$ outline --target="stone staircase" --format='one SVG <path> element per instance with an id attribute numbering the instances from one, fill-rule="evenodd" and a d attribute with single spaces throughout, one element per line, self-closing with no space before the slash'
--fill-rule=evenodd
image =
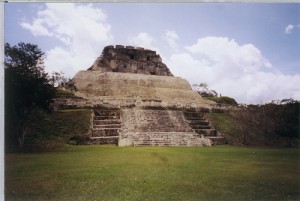
<path id="1" fill-rule="evenodd" d="M 218 132 L 213 128 L 212 127 L 209 121 L 205 118 L 205 114 L 203 113 L 201 113 L 195 110 L 185 110 L 184 113 L 184 115 L 190 126 L 194 131 L 196 133 L 200 136 L 211 140 L 213 145 L 225 144 L 226 142 L 225 138 L 224 138 L 218 134 Z"/>
<path id="2" fill-rule="evenodd" d="M 125 139 L 131 141 L 125 146 L 207 146 L 221 144 L 225 144 L 225 140 L 223 137 L 218 135 L 217 131 L 211 126 L 210 122 L 206 119 L 204 114 L 196 111 L 188 110 L 171 110 L 149 109 L 122 109 L 95 109 L 94 112 L 90 144 L 115 144 L 121 146 L 119 142 Z"/>
<path id="3" fill-rule="evenodd" d="M 91 140 L 93 141 L 93 144 L 118 144 L 119 137 L 119 133 L 121 128 L 122 127 L 120 114 L 120 110 L 114 109 L 98 109 L 94 110 L 94 115 L 93 119 L 92 132 Z"/>
<path id="4" fill-rule="evenodd" d="M 158 108 L 136 108 L 134 109 L 123 109 L 122 112 L 123 124 L 124 122 L 123 132 L 120 136 L 119 146 L 210 146 L 211 144 L 209 139 L 202 138 L 197 134 L 193 130 L 190 126 L 184 115 L 182 110 L 174 110 Z"/>
<path id="5" fill-rule="evenodd" d="M 134 135 L 134 139 L 133 144 L 135 146 L 209 146 L 211 145 L 210 140 L 197 136 L 192 133 L 180 132 L 139 132 Z"/>

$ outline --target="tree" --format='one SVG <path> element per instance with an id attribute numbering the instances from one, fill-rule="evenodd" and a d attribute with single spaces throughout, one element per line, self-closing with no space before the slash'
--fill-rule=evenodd
<path id="1" fill-rule="evenodd" d="M 278 126 L 276 132 L 276 134 L 285 138 L 286 138 L 286 145 L 288 146 L 292 146 L 292 139 L 299 139 L 300 131 L 299 122 L 300 124 L 300 102 L 292 99 L 283 99 L 285 100 L 281 100 L 278 106 L 279 108 L 277 115 L 278 117 Z"/>
<path id="2" fill-rule="evenodd" d="M 258 137 L 260 133 L 260 130 L 258 116 L 259 106 L 255 105 L 246 105 L 248 106 L 244 106 L 240 107 L 236 110 L 231 111 L 232 116 L 236 123 L 236 128 L 232 131 L 234 136 L 238 139 L 239 143 L 243 144 L 244 145 L 250 145 L 254 143 L 257 145 L 257 144 L 260 140 Z"/>
<path id="3" fill-rule="evenodd" d="M 7 148 L 17 145 L 21 148 L 23 146 L 26 133 L 26 127 L 28 118 L 33 111 L 38 108 L 48 109 L 49 104 L 54 96 L 55 92 L 54 87 L 50 84 L 50 80 L 48 74 L 44 70 L 43 62 L 44 58 L 44 53 L 39 49 L 37 45 L 22 42 L 15 46 L 12 46 L 6 42 L 5 47 L 5 129 Z"/>
<path id="4" fill-rule="evenodd" d="M 240 106 L 238 109 L 231 112 L 239 127 L 237 130 L 238 134 L 237 137 L 240 137 L 240 142 L 243 144 L 247 144 L 258 145 L 263 144 L 268 146 L 277 144 L 278 145 L 295 146 L 299 137 L 299 113 L 300 105 L 299 101 L 295 101 L 291 99 L 285 99 L 285 100 L 269 103 L 262 105 L 249 105 L 242 107 Z M 282 143 L 285 138 L 286 143 Z"/>
<path id="5" fill-rule="evenodd" d="M 200 83 L 199 85 L 197 84 L 193 84 L 192 86 L 193 90 L 197 91 L 202 97 L 217 97 L 218 95 L 218 93 L 214 90 L 209 89 L 207 84 L 205 83 Z"/>
<path id="6" fill-rule="evenodd" d="M 59 73 L 54 71 L 51 73 L 50 80 L 50 84 L 51 84 L 56 87 L 66 87 L 66 86 L 70 79 L 66 78 L 63 74 L 65 73 L 61 72 Z"/>

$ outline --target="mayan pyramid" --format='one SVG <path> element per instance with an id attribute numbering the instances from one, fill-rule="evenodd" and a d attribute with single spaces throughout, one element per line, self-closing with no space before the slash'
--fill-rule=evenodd
<path id="1" fill-rule="evenodd" d="M 186 80 L 179 77 L 174 77 L 168 68 L 162 61 L 161 57 L 154 51 L 138 47 L 116 45 L 105 47 L 102 53 L 87 70 L 78 72 L 73 79 L 76 89 L 76 96 L 81 98 L 75 101 L 66 103 L 78 107 L 90 108 L 94 111 L 91 120 L 90 144 L 116 144 L 120 146 L 209 146 L 213 144 L 219 144 L 223 139 L 211 125 L 205 116 L 205 112 L 209 112 L 214 103 L 203 99 L 198 93 L 192 90 L 190 85 Z"/>

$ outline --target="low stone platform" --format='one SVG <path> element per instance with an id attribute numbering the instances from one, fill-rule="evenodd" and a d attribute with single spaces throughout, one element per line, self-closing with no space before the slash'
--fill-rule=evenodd
<path id="1" fill-rule="evenodd" d="M 192 133 L 180 132 L 139 132 L 130 134 L 133 136 L 133 146 L 211 146 L 211 141 L 208 139 L 204 138 L 200 138 L 196 135 Z"/>

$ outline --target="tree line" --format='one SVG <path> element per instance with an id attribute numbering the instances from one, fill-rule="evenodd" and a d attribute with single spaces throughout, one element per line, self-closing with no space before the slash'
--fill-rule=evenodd
<path id="1" fill-rule="evenodd" d="M 238 137 L 240 143 L 246 145 L 264 145 L 268 146 L 277 145 L 282 145 L 290 147 L 293 146 L 298 146 L 300 134 L 299 125 L 300 121 L 299 116 L 300 102 L 292 99 L 282 99 L 284 100 L 274 101 L 261 105 L 244 105 L 240 106 L 236 109 L 231 111 L 230 113 L 237 123 L 235 129 L 232 133 L 237 139 Z"/>

